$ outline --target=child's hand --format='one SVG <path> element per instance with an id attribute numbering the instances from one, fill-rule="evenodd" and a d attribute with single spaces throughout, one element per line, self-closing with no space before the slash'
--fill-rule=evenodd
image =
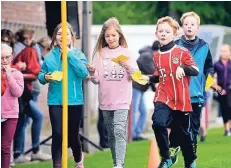
<path id="1" fill-rule="evenodd" d="M 124 68 L 127 66 L 127 63 L 123 61 L 119 61 L 118 64 Z"/>
<path id="2" fill-rule="evenodd" d="M 45 76 L 45 80 L 48 82 L 52 82 L 52 78 L 51 73 L 46 73 Z"/>
<path id="3" fill-rule="evenodd" d="M 176 79 L 179 80 L 185 76 L 185 73 L 183 68 L 179 66 L 176 71 Z"/>
<path id="4" fill-rule="evenodd" d="M 92 66 L 88 64 L 86 66 L 89 72 L 90 76 L 94 76 L 95 72 L 95 68 Z"/>

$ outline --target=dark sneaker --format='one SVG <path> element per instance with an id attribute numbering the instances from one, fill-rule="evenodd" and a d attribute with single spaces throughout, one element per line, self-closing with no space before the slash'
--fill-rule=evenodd
<path id="1" fill-rule="evenodd" d="M 134 136 L 133 141 L 138 141 L 147 140 L 145 138 L 141 137 L 135 137 Z"/>
<path id="2" fill-rule="evenodd" d="M 225 131 L 224 136 L 231 136 L 231 133 L 229 131 Z"/>
<path id="3" fill-rule="evenodd" d="M 206 140 L 206 136 L 201 136 L 200 138 L 200 142 L 205 142 Z"/>
<path id="4" fill-rule="evenodd" d="M 196 168 L 196 163 L 194 161 L 191 163 L 187 163 L 186 161 L 185 166 L 184 168 Z"/>
<path id="5" fill-rule="evenodd" d="M 158 168 L 169 168 L 173 165 L 171 159 L 162 159 L 160 165 L 159 164 Z"/>
<path id="6" fill-rule="evenodd" d="M 174 148 L 170 148 L 170 157 L 172 161 L 172 163 L 173 165 L 177 163 L 178 159 L 178 157 L 177 156 L 181 149 L 179 145 L 178 147 Z"/>

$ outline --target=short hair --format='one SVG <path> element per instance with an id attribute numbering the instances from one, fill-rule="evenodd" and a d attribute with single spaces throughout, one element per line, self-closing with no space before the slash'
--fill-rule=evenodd
<path id="1" fill-rule="evenodd" d="M 174 29 L 174 33 L 177 33 L 178 29 L 179 31 L 179 26 L 178 22 L 171 17 L 169 16 L 165 16 L 167 17 L 163 17 L 159 19 L 158 19 L 156 28 L 156 32 L 158 29 L 158 25 L 166 22 L 167 23 Z"/>
<path id="2" fill-rule="evenodd" d="M 192 16 L 193 17 L 197 20 L 197 24 L 200 25 L 200 19 L 199 15 L 192 11 L 191 12 L 187 12 L 183 14 L 181 18 L 180 19 L 182 25 L 186 17 Z"/>
<path id="3" fill-rule="evenodd" d="M 11 55 L 12 53 L 12 46 L 11 48 L 8 44 L 4 43 L 1 43 L 1 51 L 7 50 Z"/>

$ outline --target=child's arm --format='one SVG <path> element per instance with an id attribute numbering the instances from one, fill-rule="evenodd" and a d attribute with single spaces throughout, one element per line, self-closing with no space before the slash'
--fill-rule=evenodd
<path id="1" fill-rule="evenodd" d="M 159 76 L 157 68 L 152 76 L 149 76 L 149 82 L 152 83 L 159 83 Z"/>
<path id="2" fill-rule="evenodd" d="M 99 54 L 96 54 L 93 61 L 95 65 L 95 67 L 88 64 L 87 63 L 87 67 L 89 74 L 89 79 L 90 79 L 92 83 L 97 84 L 99 84 L 99 75 L 98 71 L 99 67 L 98 64 L 99 66 L 99 59 L 100 59 L 98 55 Z"/>
<path id="3" fill-rule="evenodd" d="M 135 72 L 139 70 L 137 63 L 133 58 L 132 55 L 131 51 L 128 51 L 127 54 L 129 56 L 129 60 L 125 62 L 119 62 L 120 66 L 122 66 L 126 71 L 129 76 L 130 76 Z"/>
<path id="4" fill-rule="evenodd" d="M 71 50 L 70 52 L 69 50 L 67 57 L 68 57 L 68 61 L 76 74 L 78 76 L 81 78 L 86 78 L 88 75 L 88 71 L 86 65 L 88 61 L 87 60 L 85 56 L 81 51 L 77 51 Z"/>
<path id="5" fill-rule="evenodd" d="M 193 58 L 190 54 L 189 51 L 188 51 L 184 52 L 184 53 L 182 57 L 182 65 L 179 66 L 184 70 L 185 75 L 190 76 L 197 76 L 199 73 L 199 68 L 197 67 L 195 62 Z"/>
<path id="6" fill-rule="evenodd" d="M 207 79 L 208 74 L 211 74 L 209 75 L 214 76 L 214 69 L 213 62 L 210 50 L 209 48 L 208 53 L 205 61 L 204 68 L 204 74 Z"/>

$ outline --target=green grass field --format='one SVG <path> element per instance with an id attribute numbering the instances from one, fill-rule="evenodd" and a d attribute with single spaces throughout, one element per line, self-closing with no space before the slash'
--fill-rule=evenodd
<path id="1" fill-rule="evenodd" d="M 231 137 L 225 137 L 221 134 L 223 134 L 223 128 L 217 129 L 212 129 L 208 131 L 208 135 L 206 143 L 199 143 L 198 150 L 197 168 L 231 168 Z M 144 141 L 140 142 L 136 142 L 128 145 L 128 148 L 126 157 L 125 168 L 147 168 L 149 156 L 150 141 Z M 109 150 L 104 152 L 98 152 L 94 154 L 87 155 L 85 158 L 85 168 L 112 168 L 112 161 L 110 152 Z M 14 168 L 51 168 L 52 166 L 51 162 L 47 162 L 43 163 L 32 163 L 20 165 L 15 166 Z M 180 153 L 180 155 L 178 163 L 172 167 L 177 168 L 183 168 L 183 160 Z M 69 159 L 69 168 L 73 168 L 73 159 Z"/>

